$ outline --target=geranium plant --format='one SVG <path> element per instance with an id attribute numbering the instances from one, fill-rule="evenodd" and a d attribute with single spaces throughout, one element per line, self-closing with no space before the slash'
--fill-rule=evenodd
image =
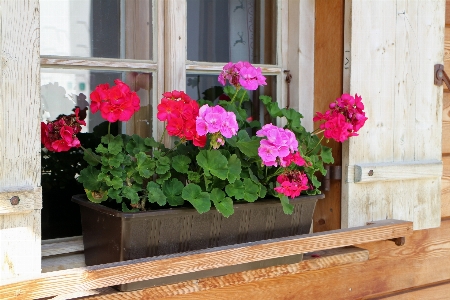
<path id="1" fill-rule="evenodd" d="M 121 205 L 123 211 L 135 211 L 153 209 L 158 206 L 180 206 L 189 203 L 200 213 L 208 212 L 212 205 L 226 217 L 233 213 L 233 203 L 241 201 L 251 202 L 266 198 L 279 198 L 285 213 L 289 214 L 293 211 L 288 199 L 304 194 L 319 194 L 320 183 L 316 177 L 318 173 L 325 175 L 324 163 L 333 163 L 331 149 L 321 144 L 323 139 L 334 139 L 341 142 L 356 134 L 366 120 L 363 103 L 358 95 L 352 96 L 345 94 L 329 105 L 330 109 L 324 113 L 317 113 L 313 121 L 323 121 L 319 128 L 312 133 L 305 130 L 301 123 L 302 115 L 293 108 L 282 108 L 268 96 L 259 96 L 261 101 L 274 121 L 267 125 L 250 118 L 243 104 L 249 100 L 249 92 L 267 83 L 260 70 L 247 62 L 230 63 L 225 65 L 218 79 L 222 86 L 226 100 L 215 102 L 203 100 L 194 101 L 186 93 L 179 91 L 165 92 L 157 108 L 157 119 L 166 124 L 164 134 L 176 137 L 173 145 L 169 147 L 151 137 L 106 134 L 95 149 L 84 149 L 84 158 L 90 165 L 80 172 L 78 179 L 83 185 L 89 200 L 98 203 L 108 201 Z M 124 83 L 116 79 L 114 87 L 102 83 L 92 92 L 90 108 L 93 113 L 100 112 L 102 117 L 109 122 L 128 121 L 139 108 L 139 97 Z M 74 115 L 60 117 L 52 122 L 42 123 L 42 142 L 49 151 L 66 151 L 73 147 L 82 147 L 76 136 L 85 124 L 76 108 Z M 286 125 L 282 127 L 278 126 L 283 118 Z"/>

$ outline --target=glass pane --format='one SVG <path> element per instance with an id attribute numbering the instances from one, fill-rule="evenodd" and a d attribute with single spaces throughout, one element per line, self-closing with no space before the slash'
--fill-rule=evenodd
<path id="1" fill-rule="evenodd" d="M 75 69 L 66 70 L 42 68 L 41 73 L 41 87 L 42 121 L 48 120 L 53 121 L 59 114 L 71 114 L 76 105 L 82 109 L 89 106 L 90 100 L 89 95 L 98 84 L 105 83 L 112 85 L 115 79 L 120 79 L 129 85 L 133 90 L 137 92 L 141 100 L 141 109 L 123 127 L 115 122 L 111 128 L 111 132 L 116 135 L 118 132 L 137 133 L 143 136 L 151 136 L 152 110 L 151 104 L 152 74 L 144 73 L 109 71 L 98 71 Z M 87 166 L 83 159 L 83 152 L 78 148 L 74 148 L 69 151 L 56 153 L 43 150 L 41 154 L 42 174 L 41 179 L 43 190 L 42 228 L 42 238 L 46 239 L 77 235 L 81 235 L 81 229 L 79 211 L 79 207 L 70 201 L 72 195 L 84 193 L 83 186 L 76 181 L 75 177 L 79 170 Z M 93 114 L 88 110 L 86 120 L 87 126 L 83 131 L 77 135 L 83 147 L 88 148 L 95 148 L 99 143 L 99 134 L 93 132 L 107 133 L 107 125 L 101 117 L 100 112 Z"/>
<path id="2" fill-rule="evenodd" d="M 40 0 L 40 27 L 41 55 L 73 56 L 86 57 L 121 58 L 148 60 L 152 60 L 152 45 L 153 41 L 152 24 L 152 0 Z"/>
<path id="3" fill-rule="evenodd" d="M 223 86 L 218 81 L 218 75 L 191 74 L 187 74 L 187 80 L 186 93 L 193 99 L 203 99 L 213 101 L 218 101 L 218 98 L 223 99 Z M 264 95 L 271 96 L 273 101 L 277 102 L 276 93 L 276 75 L 265 75 L 267 86 L 260 86 L 257 90 L 248 92 L 251 100 L 247 108 L 250 116 L 250 113 L 254 120 L 260 120 L 262 124 L 271 123 L 272 121 L 266 110 L 265 110 L 263 105 L 260 105 L 259 96 Z"/>
<path id="4" fill-rule="evenodd" d="M 248 61 L 257 64 L 276 64 L 277 5 L 275 0 L 187 0 L 187 59 L 193 61 L 226 62 Z"/>

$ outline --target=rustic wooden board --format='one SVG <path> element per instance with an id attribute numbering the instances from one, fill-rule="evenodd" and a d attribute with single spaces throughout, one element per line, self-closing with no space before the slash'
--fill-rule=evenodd
<path id="1" fill-rule="evenodd" d="M 347 1 L 351 7 L 350 19 L 353 25 L 347 31 L 345 41 L 350 47 L 351 59 L 350 94 L 357 93 L 362 95 L 368 118 L 366 125 L 360 132 L 360 136 L 344 144 L 343 164 L 352 167 L 360 164 L 397 162 L 404 161 L 441 160 L 442 88 L 433 85 L 432 71 L 435 63 L 442 62 L 444 47 L 444 1 L 402 1 Z M 372 220 L 391 218 L 414 220 L 415 229 L 438 227 L 440 223 L 440 180 L 432 179 L 416 179 L 387 182 L 375 182 L 368 184 L 343 183 L 342 214 L 342 227 L 351 227 Z"/>
<path id="2" fill-rule="evenodd" d="M 442 180 L 441 185 L 441 216 L 444 217 L 450 217 L 450 155 L 446 155 L 448 156 L 443 156 L 443 160 L 444 168 Z"/>
<path id="3" fill-rule="evenodd" d="M 438 160 L 430 160 L 426 161 L 407 161 L 384 163 L 371 163 L 355 165 L 354 168 L 354 183 L 367 183 L 379 181 L 390 181 L 399 180 L 420 179 L 441 177 L 443 168 L 442 161 Z M 352 179 L 349 171 L 348 182 Z"/>
<path id="4" fill-rule="evenodd" d="M 137 291 L 120 293 L 109 291 L 101 291 L 100 295 L 87 298 L 99 300 L 113 299 L 120 295 L 121 299 L 159 299 L 164 297 L 187 294 L 214 289 L 226 287 L 236 286 L 266 279 L 275 278 L 281 276 L 334 267 L 340 266 L 346 264 L 357 263 L 367 261 L 369 257 L 369 251 L 355 247 L 347 247 L 328 250 L 305 254 L 303 261 L 295 264 L 275 266 L 263 269 L 253 270 L 215 277 L 184 282 L 163 286 L 154 287 Z"/>
<path id="5" fill-rule="evenodd" d="M 40 93 L 39 40 L 39 0 L 30 0 L 28 1 L 1 1 L 0 28 L 0 52 L 1 58 L 0 71 L 0 189 L 22 186 L 36 188 L 40 183 Z M 40 204 L 37 205 L 27 213 L 13 214 L 7 214 L 0 217 L 0 280 L 11 277 L 23 275 L 38 274 L 40 270 L 40 239 L 41 235 L 40 216 Z M 35 196 L 34 203 L 39 202 L 39 197 Z"/>
<path id="6" fill-rule="evenodd" d="M 448 265 L 448 260 L 450 256 L 450 217 L 442 222 L 441 227 L 427 230 L 415 231 L 411 237 L 407 238 L 404 246 L 399 247 L 389 240 L 358 245 L 370 251 L 370 257 L 368 261 L 294 274 L 284 274 L 277 277 L 253 281 L 246 283 L 237 283 L 222 287 L 218 286 L 204 291 L 189 293 L 189 286 L 187 291 L 183 291 L 183 286 L 167 286 L 165 291 L 162 287 L 134 293 L 136 299 L 197 299 L 232 299 L 236 300 L 271 299 L 326 299 L 341 300 L 364 299 L 371 295 L 391 292 L 450 280 L 450 269 Z M 117 293 L 116 298 L 109 296 L 95 296 L 89 299 L 117 299 Z M 193 289 L 197 288 L 196 283 L 192 283 Z M 171 292 L 175 296 L 168 296 Z M 425 297 L 423 299 L 434 299 Z M 202 284 L 200 280 L 198 284 Z"/>
<path id="7" fill-rule="evenodd" d="M 121 284 L 201 271 L 293 255 L 327 249 L 337 248 L 365 242 L 389 239 L 397 237 L 408 236 L 412 234 L 412 222 L 392 220 L 385 220 L 372 223 L 366 226 L 349 229 L 345 229 L 288 238 L 284 238 L 232 246 L 215 248 L 187 253 L 149 258 L 82 268 L 46 273 L 28 280 L 11 281 L 0 286 L 0 299 L 33 299 L 71 293 Z"/>
<path id="8" fill-rule="evenodd" d="M 42 187 L 22 186 L 19 187 L 15 186 L 14 187 L 0 188 L 0 215 L 11 214 L 25 213 L 29 213 L 35 210 L 42 208 Z M 18 204 L 12 205 L 11 200 L 14 197 L 18 197 L 19 200 Z"/>
<path id="9" fill-rule="evenodd" d="M 429 285 L 417 287 L 380 296 L 369 297 L 365 297 L 364 300 L 382 300 L 380 299 L 389 300 L 420 300 L 424 299 L 429 300 L 444 300 L 449 298 L 450 286 L 450 281 L 443 281 L 445 282 L 440 282 Z"/>
<path id="10" fill-rule="evenodd" d="M 315 12 L 316 22 L 315 26 L 314 47 L 314 112 L 324 112 L 328 109 L 329 104 L 342 95 L 343 88 L 343 78 L 342 74 L 343 64 L 343 45 L 344 23 L 343 19 L 344 13 L 344 0 L 338 0 L 332 1 L 326 0 L 315 0 Z M 313 228 L 315 232 L 331 230 L 340 228 L 341 218 L 341 184 L 339 180 L 330 182 L 330 191 L 323 191 L 325 195 L 325 199 L 319 200 L 315 208 Z M 342 151 L 342 147 L 340 143 L 331 140 L 325 145 L 332 148 L 333 156 L 335 160 L 335 165 L 341 165 Z M 314 124 L 315 128 L 319 128 L 319 124 Z"/>
<path id="11" fill-rule="evenodd" d="M 78 237 L 73 237 L 60 239 L 56 239 L 51 242 L 42 243 L 42 254 L 41 252 L 42 257 L 57 255 L 62 254 L 71 253 L 84 250 L 83 240 L 82 236 L 76 236 Z"/>
<path id="12" fill-rule="evenodd" d="M 41 267 L 41 272 L 44 273 L 70 269 L 75 268 L 86 267 L 84 253 L 72 253 L 66 255 L 48 256 L 42 258 Z"/>
<path id="13" fill-rule="evenodd" d="M 450 92 L 446 92 L 444 93 L 443 102 L 443 108 L 442 119 L 443 123 L 442 124 L 443 128 L 442 133 L 442 153 L 446 153 L 450 154 Z M 450 66 L 449 68 L 449 74 L 450 72 Z"/>

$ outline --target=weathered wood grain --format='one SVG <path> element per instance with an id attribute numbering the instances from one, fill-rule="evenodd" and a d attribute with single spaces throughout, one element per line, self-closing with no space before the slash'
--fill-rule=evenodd
<path id="1" fill-rule="evenodd" d="M 44 273 L 57 271 L 70 269 L 77 268 L 81 268 L 86 266 L 85 261 L 84 253 L 72 253 L 65 255 L 47 256 L 42 258 L 41 265 L 41 272 Z"/>
<path id="2" fill-rule="evenodd" d="M 25 213 L 29 213 L 34 210 L 42 208 L 42 191 L 41 187 L 23 186 L 21 187 L 14 187 L 0 188 L 0 215 L 11 214 Z M 19 201 L 18 204 L 13 205 L 11 201 L 14 197 L 18 197 Z"/>
<path id="3" fill-rule="evenodd" d="M 443 156 L 443 161 L 444 167 L 442 180 L 441 185 L 441 217 L 450 217 L 450 155 L 445 155 L 447 156 Z"/>
<path id="4" fill-rule="evenodd" d="M 429 300 L 445 300 L 449 298 L 450 286 L 450 281 L 445 281 L 423 286 L 417 287 L 388 294 L 389 295 L 383 295 L 371 297 L 365 297 L 364 300 L 382 300 L 380 299 L 389 300 L 420 300 L 424 299 Z"/>
<path id="5" fill-rule="evenodd" d="M 329 103 L 333 102 L 337 98 L 341 96 L 343 87 L 343 78 L 342 74 L 343 66 L 343 55 L 344 51 L 343 40 L 344 24 L 343 20 L 344 12 L 344 0 L 335 1 L 321 0 L 316 0 L 315 3 L 316 18 L 314 44 L 314 71 L 316 75 L 314 81 L 314 112 L 324 112 L 329 109 Z M 341 181 L 335 180 L 330 182 L 330 191 L 323 191 L 325 198 L 318 202 L 314 214 L 314 221 L 313 225 L 314 231 L 325 231 L 340 228 L 341 224 Z M 324 145 L 332 148 L 335 165 L 341 165 L 342 148 L 340 143 L 331 140 Z M 318 128 L 320 124 L 316 123 L 313 127 Z M 326 82 L 326 88 L 323 87 Z"/>
<path id="6" fill-rule="evenodd" d="M 135 293 L 135 299 L 197 299 L 233 299 L 237 300 L 270 299 L 326 299 L 341 300 L 363 299 L 375 294 L 387 293 L 414 287 L 450 280 L 450 274 L 448 266 L 448 259 L 450 255 L 450 218 L 443 221 L 441 227 L 427 230 L 415 231 L 411 237 L 407 238 L 404 246 L 399 247 L 389 240 L 358 245 L 370 251 L 370 257 L 368 261 L 294 274 L 284 274 L 276 277 L 221 287 L 190 293 L 186 291 L 181 295 L 184 286 L 167 287 L 167 291 L 162 287 Z M 90 299 L 121 299 L 122 294 L 113 297 L 94 296 Z M 196 281 L 191 285 L 196 289 Z M 172 292 L 175 296 L 168 296 Z"/>
<path id="7" fill-rule="evenodd" d="M 108 70 L 135 70 L 151 71 L 156 70 L 158 64 L 153 63 L 138 61 L 129 60 L 125 61 L 117 59 L 94 58 L 84 59 L 80 59 L 64 58 L 49 56 L 42 56 L 40 59 L 40 63 L 42 67 L 60 68 L 81 68 L 85 69 Z"/>
<path id="8" fill-rule="evenodd" d="M 365 106 L 365 110 L 369 119 L 360 131 L 360 136 L 349 140 L 344 146 L 343 165 L 351 166 L 355 164 L 406 161 L 441 160 L 442 89 L 433 84 L 433 75 L 434 64 L 442 61 L 444 45 L 444 1 L 416 1 L 350 1 L 352 26 L 346 32 L 351 54 L 350 94 L 361 93 Z M 351 227 L 372 220 L 391 218 L 414 220 L 415 229 L 432 228 L 440 225 L 440 180 L 422 178 L 418 180 L 403 180 L 387 182 L 374 182 L 369 184 L 343 183 L 342 227 Z"/>
<path id="9" fill-rule="evenodd" d="M 449 153 L 450 155 L 450 92 L 446 92 L 444 93 L 443 102 L 442 123 L 442 153 Z M 450 71 L 450 66 L 449 68 L 449 73 Z"/>
<path id="10" fill-rule="evenodd" d="M 34 188 L 40 185 L 40 79 L 39 52 L 39 0 L 19 1 L 9 1 L 1 0 L 0 5 L 1 9 L 0 20 L 0 54 L 1 58 L 0 67 L 0 189 L 21 186 L 30 186 Z M 38 274 L 40 270 L 40 204 L 28 213 L 14 214 L 8 214 L 0 216 L 0 281 L 12 277 L 23 275 Z M 33 203 L 39 202 L 38 196 Z"/>
<path id="11" fill-rule="evenodd" d="M 133 282 L 159 278 L 192 272 L 213 269 L 303 253 L 352 245 L 360 243 L 412 235 L 412 222 L 385 220 L 372 223 L 368 225 L 351 229 L 345 229 L 288 238 L 284 238 L 232 246 L 215 248 L 188 253 L 148 258 L 124 262 L 46 273 L 28 280 L 12 281 L 0 286 L 0 299 L 33 299 L 71 293 L 80 291 Z"/>
<path id="12" fill-rule="evenodd" d="M 389 181 L 400 180 L 419 179 L 441 177 L 443 168 L 442 161 L 438 160 L 429 160 L 427 161 L 406 161 L 383 163 L 375 163 L 359 164 L 355 165 L 354 178 L 354 183 L 367 183 L 379 181 Z M 350 176 L 347 180 L 351 182 Z"/>
<path id="13" fill-rule="evenodd" d="M 100 295 L 89 297 L 88 299 L 104 300 L 109 299 L 113 299 L 120 296 L 122 299 L 159 299 L 164 297 L 187 294 L 226 287 L 237 286 L 249 283 L 282 276 L 327 268 L 335 267 L 347 264 L 363 262 L 368 260 L 369 254 L 367 250 L 354 247 L 346 247 L 305 254 L 303 261 L 295 264 L 274 266 L 267 268 L 247 271 L 221 276 L 189 281 L 163 286 L 154 287 L 137 291 L 120 293 L 120 295 L 117 292 L 105 291 Z"/>

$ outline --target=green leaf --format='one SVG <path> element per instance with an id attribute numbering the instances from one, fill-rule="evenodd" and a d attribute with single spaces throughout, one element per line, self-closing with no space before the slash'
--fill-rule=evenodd
<path id="1" fill-rule="evenodd" d="M 103 191 L 97 192 L 99 191 L 92 191 L 85 189 L 86 194 L 88 198 L 91 202 L 98 203 L 100 203 L 108 199 L 108 193 Z"/>
<path id="2" fill-rule="evenodd" d="M 245 178 L 243 183 L 245 188 L 244 191 L 244 200 L 248 201 L 249 202 L 253 202 L 259 198 L 258 194 L 259 194 L 260 189 L 259 184 L 254 183 L 250 178 Z"/>
<path id="3" fill-rule="evenodd" d="M 158 205 L 162 206 L 166 204 L 167 203 L 166 198 L 167 198 L 161 189 L 159 184 L 156 183 L 152 181 L 151 181 L 147 184 L 148 198 L 149 202 L 152 203 L 158 203 Z"/>
<path id="4" fill-rule="evenodd" d="M 132 135 L 130 140 L 126 143 L 126 151 L 131 154 L 136 154 L 142 152 L 146 152 L 150 150 L 151 148 L 147 146 L 144 139 L 138 135 L 137 134 L 133 134 L 135 135 Z"/>
<path id="5" fill-rule="evenodd" d="M 201 175 L 196 172 L 192 171 L 189 171 L 188 174 L 188 180 L 193 183 L 200 183 L 201 179 Z"/>
<path id="6" fill-rule="evenodd" d="M 228 196 L 233 197 L 237 200 L 244 199 L 244 190 L 245 190 L 243 181 L 237 180 L 234 183 L 230 184 L 225 187 L 225 190 Z"/>
<path id="7" fill-rule="evenodd" d="M 233 202 L 231 198 L 227 197 L 223 191 L 219 189 L 216 188 L 211 191 L 211 201 L 212 199 L 214 205 L 219 212 L 226 217 L 228 217 L 234 213 L 234 211 Z"/>
<path id="8" fill-rule="evenodd" d="M 289 202 L 289 200 L 287 196 L 280 194 L 276 195 L 278 196 L 281 202 L 283 209 L 283 211 L 284 213 L 289 215 L 293 213 L 293 209 L 294 207 Z"/>
<path id="9" fill-rule="evenodd" d="M 253 158 L 258 157 L 258 149 L 260 145 L 260 140 L 258 139 L 254 139 L 256 140 L 246 141 L 238 141 L 236 145 L 242 153 L 250 158 Z"/>
<path id="10" fill-rule="evenodd" d="M 170 172 L 166 172 L 168 173 L 158 175 L 158 179 L 157 177 L 156 181 L 158 184 L 162 184 L 167 180 L 172 177 Z"/>
<path id="11" fill-rule="evenodd" d="M 145 178 L 149 178 L 154 174 L 155 162 L 152 160 L 153 159 L 143 152 L 139 152 L 136 156 L 137 165 L 136 169 L 139 173 L 139 175 Z"/>
<path id="12" fill-rule="evenodd" d="M 118 153 L 108 159 L 108 165 L 113 166 L 111 167 L 119 168 L 124 160 L 124 155 L 122 153 Z"/>
<path id="13" fill-rule="evenodd" d="M 78 182 L 82 183 L 84 188 L 88 190 L 95 191 L 101 190 L 100 189 L 102 185 L 102 184 L 99 180 L 98 182 L 98 177 L 100 173 L 101 172 L 92 166 L 88 166 L 88 167 L 82 170 L 81 169 L 80 176 L 77 177 Z"/>
<path id="14" fill-rule="evenodd" d="M 121 190 L 117 190 L 113 188 L 110 188 L 108 191 L 108 197 L 112 198 L 112 199 L 116 200 L 117 203 L 121 203 L 122 201 Z"/>
<path id="15" fill-rule="evenodd" d="M 332 149 L 328 147 L 321 145 L 321 156 L 324 163 L 329 163 L 327 164 L 334 163 L 334 159 L 332 155 Z"/>
<path id="16" fill-rule="evenodd" d="M 137 212 L 140 210 L 136 208 L 130 210 L 125 203 L 122 203 L 122 211 L 125 212 Z"/>
<path id="17" fill-rule="evenodd" d="M 183 186 L 182 182 L 175 178 L 172 179 L 163 183 L 162 188 L 164 194 L 167 198 L 167 202 L 172 206 L 176 206 L 181 205 L 185 202 L 181 195 L 183 190 L 184 184 Z"/>
<path id="18" fill-rule="evenodd" d="M 200 186 L 196 185 L 197 184 L 190 183 L 183 188 L 182 195 L 183 199 L 184 199 L 190 202 L 199 213 L 203 213 L 209 211 L 211 206 L 210 196 L 207 192 L 202 192 Z"/>
<path id="19" fill-rule="evenodd" d="M 83 157 L 86 162 L 90 165 L 92 166 L 96 166 L 98 165 L 100 161 L 100 157 L 93 153 L 93 151 L 89 148 L 84 150 L 84 154 Z"/>
<path id="20" fill-rule="evenodd" d="M 122 152 L 123 146 L 123 140 L 121 136 L 119 135 L 109 139 L 108 148 L 108 152 L 113 155 L 116 155 Z"/>
<path id="21" fill-rule="evenodd" d="M 239 158 L 238 158 L 236 154 L 233 154 L 228 160 L 228 181 L 231 183 L 240 178 L 241 168 L 241 162 Z"/>
<path id="22" fill-rule="evenodd" d="M 135 188 L 129 186 L 125 186 L 122 191 L 122 196 L 130 200 L 132 204 L 137 204 L 140 199 L 138 194 Z"/>
<path id="23" fill-rule="evenodd" d="M 272 98 L 268 96 L 263 95 L 258 98 L 262 101 L 266 108 L 272 118 L 278 117 L 282 117 L 284 115 L 279 107 L 277 102 L 272 102 Z"/>
<path id="24" fill-rule="evenodd" d="M 144 143 L 145 145 L 153 148 L 157 148 L 161 146 L 162 145 L 153 138 L 154 137 L 148 137 L 144 139 Z"/>
<path id="25" fill-rule="evenodd" d="M 104 144 L 99 144 L 95 150 L 97 153 L 106 154 L 108 153 L 108 149 L 107 148 L 102 145 Z"/>
<path id="26" fill-rule="evenodd" d="M 215 176 L 223 180 L 227 179 L 228 171 L 228 162 L 225 156 L 218 151 L 214 150 L 201 150 L 199 154 L 198 154 L 196 158 L 198 165 L 204 169 L 206 176 L 210 173 Z"/>
<path id="27" fill-rule="evenodd" d="M 160 156 L 156 161 L 156 173 L 159 174 L 163 174 L 167 173 L 170 169 L 170 159 L 166 156 Z"/>
<path id="28" fill-rule="evenodd" d="M 177 172 L 187 174 L 188 172 L 189 164 L 191 163 L 191 159 L 188 157 L 184 155 L 178 155 L 173 157 L 172 158 L 172 166 Z"/>
<path id="29" fill-rule="evenodd" d="M 291 108 L 287 109 L 285 108 L 281 110 L 283 115 L 285 116 L 288 121 L 289 125 L 293 127 L 300 127 L 301 125 L 301 118 L 303 118 L 303 117 L 299 112 L 294 109 Z"/>

